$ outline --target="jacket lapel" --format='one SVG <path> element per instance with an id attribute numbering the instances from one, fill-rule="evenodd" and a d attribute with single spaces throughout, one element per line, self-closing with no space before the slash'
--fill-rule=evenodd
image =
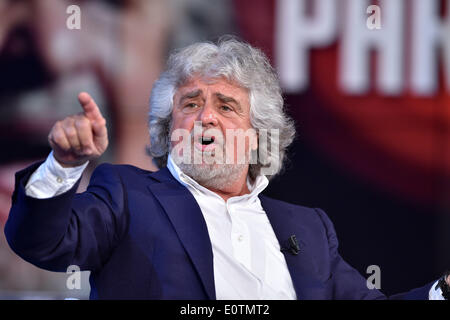
<path id="1" fill-rule="evenodd" d="M 282 248 L 289 247 L 288 240 L 290 236 L 295 235 L 299 244 L 300 250 L 297 256 L 287 251 L 283 251 L 286 261 L 294 286 L 297 295 L 297 299 L 304 299 L 319 298 L 315 295 L 323 290 L 323 282 L 318 279 L 317 274 L 318 268 L 313 254 L 314 246 L 308 239 L 308 231 L 300 219 L 301 215 L 295 214 L 290 207 L 286 205 L 282 202 L 271 199 L 261 194 L 259 197 L 277 238 Z"/>
<path id="2" fill-rule="evenodd" d="M 166 167 L 150 175 L 152 178 L 162 182 L 149 184 L 148 187 L 164 209 L 176 232 L 181 242 L 193 263 L 203 284 L 209 299 L 216 299 L 215 294 L 213 263 L 213 256 L 211 244 L 206 224 L 201 211 L 195 199 L 189 191 L 177 181 L 173 177 Z"/>

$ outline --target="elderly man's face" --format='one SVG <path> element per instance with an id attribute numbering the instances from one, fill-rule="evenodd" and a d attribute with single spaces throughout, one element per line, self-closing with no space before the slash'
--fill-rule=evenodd
<path id="1" fill-rule="evenodd" d="M 241 149 L 245 155 L 245 164 L 248 165 L 248 156 L 250 148 L 255 150 L 257 147 L 256 136 L 250 121 L 250 106 L 248 90 L 222 78 L 204 79 L 196 76 L 179 88 L 175 94 L 172 120 L 171 134 L 178 129 L 183 129 L 191 133 L 191 152 L 203 155 L 215 155 L 217 160 L 218 151 L 223 152 L 223 163 L 205 164 L 204 157 L 201 163 L 195 162 L 197 169 L 202 168 L 206 170 L 212 170 L 225 163 L 230 167 L 234 165 L 242 169 L 243 159 Z M 181 141 L 172 141 L 173 148 Z M 194 126 L 202 125 L 194 130 Z M 246 138 L 242 139 L 246 133 Z M 232 137 L 233 133 L 236 137 Z"/>

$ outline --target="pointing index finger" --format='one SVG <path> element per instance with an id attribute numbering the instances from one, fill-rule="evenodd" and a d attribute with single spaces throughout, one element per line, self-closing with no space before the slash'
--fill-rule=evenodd
<path id="1" fill-rule="evenodd" d="M 97 105 L 94 100 L 89 94 L 85 92 L 81 92 L 78 96 L 78 99 L 82 107 L 87 118 L 94 121 L 103 119 L 103 117 Z"/>

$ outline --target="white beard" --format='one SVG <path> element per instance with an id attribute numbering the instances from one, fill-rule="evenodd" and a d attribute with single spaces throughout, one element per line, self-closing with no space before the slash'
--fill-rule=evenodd
<path id="1" fill-rule="evenodd" d="M 195 163 L 194 158 L 201 159 L 209 158 L 207 152 L 203 153 L 192 146 L 193 155 L 192 154 L 190 163 L 186 163 L 186 160 L 176 152 L 171 152 L 172 159 L 177 165 L 183 173 L 187 175 L 206 188 L 211 188 L 220 190 L 225 189 L 233 184 L 237 180 L 238 180 L 248 166 L 246 163 L 242 164 L 215 163 L 210 160 L 208 164 L 203 161 L 201 163 Z M 224 160 L 226 157 L 224 149 L 224 152 Z M 221 148 L 225 149 L 222 145 Z"/>
<path id="2" fill-rule="evenodd" d="M 228 188 L 230 186 L 237 180 L 238 180 L 243 173 L 246 168 L 247 164 L 193 164 L 177 163 L 177 160 L 174 160 L 182 171 L 184 173 L 189 176 L 201 185 L 207 188 L 219 189 L 219 190 Z"/>

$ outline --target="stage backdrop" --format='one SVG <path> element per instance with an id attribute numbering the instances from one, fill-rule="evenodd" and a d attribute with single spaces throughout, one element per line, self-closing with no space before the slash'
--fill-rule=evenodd
<path id="1" fill-rule="evenodd" d="M 365 275 L 368 265 L 378 265 L 381 270 L 382 287 L 388 294 L 425 283 L 450 266 L 449 223 L 450 199 L 450 1 L 428 0 L 390 0 L 384 1 L 336 0 L 251 0 L 235 2 L 238 23 L 244 39 L 264 49 L 276 67 L 284 90 L 289 111 L 296 120 L 298 129 L 297 139 L 291 151 L 291 161 L 284 175 L 271 184 L 267 194 L 295 203 L 324 208 L 334 222 L 340 239 L 342 255 Z"/>

